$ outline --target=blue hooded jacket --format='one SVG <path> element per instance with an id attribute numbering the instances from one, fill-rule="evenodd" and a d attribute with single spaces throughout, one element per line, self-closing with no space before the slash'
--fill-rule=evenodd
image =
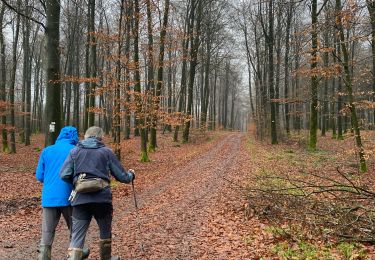
<path id="1" fill-rule="evenodd" d="M 77 129 L 71 126 L 67 126 L 62 128 L 55 144 L 47 147 L 41 153 L 36 171 L 36 179 L 42 183 L 43 183 L 42 196 L 42 207 L 53 207 L 70 206 L 68 199 L 72 190 L 72 185 L 61 180 L 59 173 L 64 162 L 70 152 L 78 142 L 78 136 Z"/>

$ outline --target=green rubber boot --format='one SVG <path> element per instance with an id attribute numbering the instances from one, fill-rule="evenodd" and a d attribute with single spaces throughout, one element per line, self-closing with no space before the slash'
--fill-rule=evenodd
<path id="1" fill-rule="evenodd" d="M 82 259 L 84 259 L 88 258 L 88 257 L 90 253 L 90 249 L 85 247 L 84 247 L 82 251 Z"/>
<path id="2" fill-rule="evenodd" d="M 83 258 L 83 250 L 80 248 L 69 248 L 68 251 L 68 260 L 82 260 Z"/>
<path id="3" fill-rule="evenodd" d="M 41 260 L 51 260 L 51 245 L 40 245 L 39 252 L 39 254 L 38 259 Z"/>
<path id="4" fill-rule="evenodd" d="M 111 239 L 101 239 L 100 242 L 100 259 L 103 260 L 120 260 L 120 257 L 118 256 L 111 256 Z"/>

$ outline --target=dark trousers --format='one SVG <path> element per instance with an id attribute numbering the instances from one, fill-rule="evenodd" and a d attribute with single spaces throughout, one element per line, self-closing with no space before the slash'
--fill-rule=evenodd
<path id="1" fill-rule="evenodd" d="M 88 230 L 92 217 L 94 217 L 98 225 L 100 234 L 100 239 L 107 239 L 111 238 L 111 234 L 113 209 L 112 204 L 108 203 L 88 203 L 80 205 L 74 206 L 73 205 L 72 225 L 72 236 L 70 246 L 70 248 L 83 248 L 85 240 L 86 234 Z"/>
<path id="2" fill-rule="evenodd" d="M 41 245 L 52 245 L 54 238 L 55 234 L 55 230 L 59 222 L 61 215 L 63 216 L 67 225 L 69 230 L 71 230 L 71 224 L 72 208 L 71 206 L 68 206 L 64 207 L 43 207 L 42 220 L 42 232 Z"/>

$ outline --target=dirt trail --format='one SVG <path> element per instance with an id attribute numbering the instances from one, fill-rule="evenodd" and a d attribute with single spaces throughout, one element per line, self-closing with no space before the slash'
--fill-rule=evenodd
<path id="1" fill-rule="evenodd" d="M 226 216 L 234 195 L 233 190 L 230 185 L 223 177 L 230 179 L 242 179 L 239 160 L 243 158 L 241 154 L 243 151 L 241 143 L 245 138 L 241 133 L 233 133 L 225 136 L 210 149 L 204 152 L 197 158 L 183 165 L 176 167 L 172 172 L 165 172 L 165 176 L 154 181 L 151 187 L 138 192 L 139 213 L 138 218 L 134 209 L 132 194 L 121 200 L 114 200 L 115 212 L 113 230 L 114 252 L 124 259 L 241 259 L 240 255 L 246 255 L 247 250 L 241 244 L 241 234 L 236 234 L 236 223 L 231 220 L 226 223 Z M 4 251 L 5 259 L 36 259 L 36 250 L 38 241 L 21 241 L 19 245 Z M 54 259 L 63 259 L 68 244 L 67 231 L 61 222 L 55 240 L 53 253 Z M 96 242 L 98 238 L 96 224 L 92 224 L 86 242 L 92 249 L 92 254 L 89 259 L 97 259 L 98 254 Z M 239 254 L 235 253 L 235 248 L 244 250 Z M 144 244 L 144 251 L 140 250 L 140 244 Z M 228 225 L 233 227 L 223 227 Z"/>

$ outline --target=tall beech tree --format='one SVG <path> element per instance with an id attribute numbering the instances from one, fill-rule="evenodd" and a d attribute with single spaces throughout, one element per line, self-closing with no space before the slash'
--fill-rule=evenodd
<path id="1" fill-rule="evenodd" d="M 309 149 L 316 150 L 317 139 L 318 117 L 318 89 L 319 81 L 318 76 L 316 71 L 318 66 L 318 34 L 317 30 L 318 24 L 318 19 L 317 0 L 312 0 L 311 5 L 312 3 L 311 14 L 311 59 L 311 83 L 310 118 L 310 124 L 309 145 Z"/>
<path id="2" fill-rule="evenodd" d="M 7 121 L 6 120 L 6 108 L 7 104 L 6 95 L 6 73 L 5 50 L 5 44 L 3 28 L 4 22 L 5 5 L 3 4 L 1 5 L 0 14 L 0 52 L 1 56 L 0 61 L 0 101 L 1 101 L 0 105 L 0 109 L 2 129 L 1 131 L 2 133 L 2 151 L 7 153 L 9 150 L 8 139 L 6 125 Z"/>
<path id="3" fill-rule="evenodd" d="M 46 0 L 45 4 L 46 8 L 46 26 L 45 30 L 46 44 L 46 58 L 47 62 L 46 69 L 46 78 L 47 82 L 46 97 L 45 122 L 45 146 L 53 144 L 56 140 L 62 126 L 62 112 L 60 100 L 61 89 L 60 60 L 60 51 L 59 47 L 60 37 L 60 9 L 61 5 L 59 0 Z M 53 124 L 54 126 L 49 129 Z"/>
<path id="4" fill-rule="evenodd" d="M 160 44 L 158 64 L 157 79 L 156 89 L 155 96 L 156 96 L 155 107 L 154 109 L 157 111 L 159 110 L 159 105 L 161 97 L 161 93 L 163 85 L 164 58 L 165 52 L 165 45 L 166 33 L 168 24 L 169 8 L 169 0 L 165 0 L 164 7 L 164 13 L 163 22 L 160 34 Z M 150 150 L 155 150 L 157 146 L 157 138 L 156 134 L 157 122 L 157 117 L 154 117 L 152 120 L 151 134 L 150 141 Z"/>
<path id="5" fill-rule="evenodd" d="M 189 78 L 189 82 L 187 90 L 188 97 L 187 102 L 187 114 L 192 116 L 193 102 L 193 96 L 194 92 L 193 89 L 195 80 L 196 68 L 198 61 L 198 51 L 200 44 L 200 40 L 201 26 L 203 11 L 203 0 L 192 0 L 192 6 L 197 5 L 196 11 L 192 8 L 192 16 L 191 21 L 193 25 L 195 21 L 195 29 L 191 35 L 190 42 L 191 46 L 190 53 L 190 65 Z M 189 119 L 184 125 L 183 136 L 183 142 L 188 143 L 191 123 Z M 197 12 L 197 15 L 194 13 Z"/>
<path id="6" fill-rule="evenodd" d="M 351 121 L 352 127 L 354 131 L 356 143 L 358 151 L 359 159 L 359 167 L 361 172 L 366 172 L 367 168 L 364 149 L 362 142 L 358 120 L 355 103 L 353 92 L 352 74 L 350 70 L 349 63 L 349 55 L 348 48 L 346 43 L 347 39 L 345 35 L 342 19 L 342 11 L 341 0 L 335 0 L 336 8 L 336 25 L 339 35 L 340 43 L 342 50 L 342 65 L 344 72 L 345 83 L 348 100 L 348 107 L 350 111 L 351 115 Z"/>

